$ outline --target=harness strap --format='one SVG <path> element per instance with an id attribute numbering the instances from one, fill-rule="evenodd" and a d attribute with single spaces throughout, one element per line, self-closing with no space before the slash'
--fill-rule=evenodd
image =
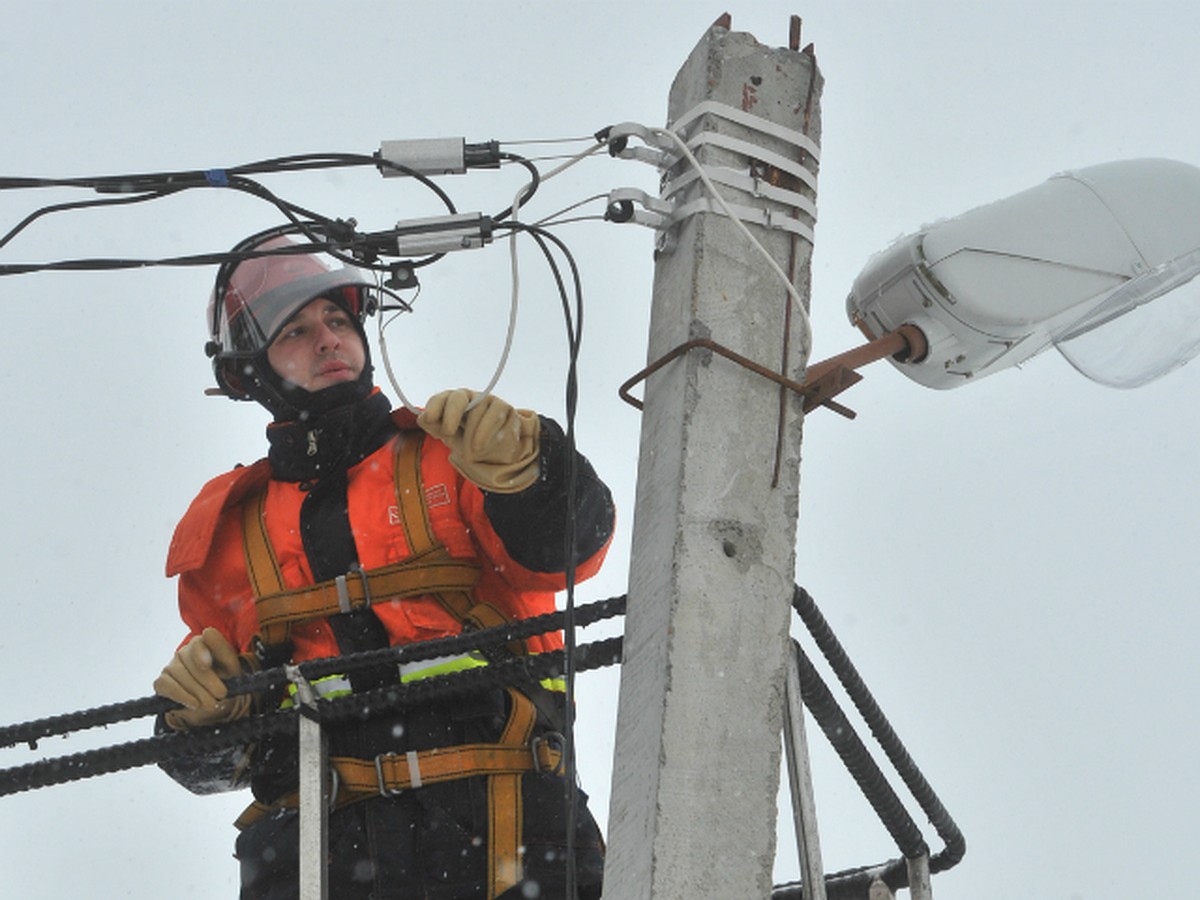
<path id="1" fill-rule="evenodd" d="M 448 591 L 463 592 L 472 590 L 479 576 L 478 567 L 467 561 L 454 559 L 443 547 L 437 547 L 411 558 L 379 568 L 359 572 L 357 576 L 341 576 L 313 585 L 259 596 L 256 601 L 257 614 L 264 641 L 269 644 L 282 641 L 293 623 L 349 612 L 368 607 L 375 603 Z"/>
<path id="2" fill-rule="evenodd" d="M 416 440 L 403 440 L 397 454 L 394 470 L 394 486 L 399 517 L 412 553 L 418 557 L 442 546 L 434 537 L 425 500 L 421 470 L 420 451 L 424 436 Z M 509 620 L 502 612 L 489 604 L 476 601 L 469 591 L 475 586 L 473 582 L 465 587 L 453 586 L 444 589 L 427 591 L 452 616 L 466 628 L 482 629 L 504 624 Z M 507 644 L 509 652 L 515 655 L 524 655 L 527 651 L 525 643 L 518 640 Z"/>
<path id="3" fill-rule="evenodd" d="M 284 583 L 279 563 L 266 531 L 264 515 L 267 492 L 265 488 L 243 504 L 243 547 L 248 579 L 256 601 L 263 596 L 282 590 Z"/>
<path id="4" fill-rule="evenodd" d="M 523 869 L 521 854 L 523 828 L 522 773 L 496 773 L 488 778 L 488 798 L 489 900 L 498 896 L 521 880 Z M 524 746 L 529 744 L 537 718 L 537 710 L 530 699 L 515 689 L 506 689 L 512 701 L 512 710 L 500 740 L 501 745 Z"/>
<path id="5" fill-rule="evenodd" d="M 473 563 L 454 559 L 433 534 L 421 474 L 422 434 L 403 433 L 397 442 L 394 466 L 394 485 L 398 515 L 411 556 L 402 562 L 301 588 L 287 590 L 264 520 L 266 490 L 243 504 L 243 529 L 246 570 L 255 598 L 261 638 L 268 645 L 286 641 L 295 623 L 368 607 L 379 600 L 432 595 L 465 629 L 493 627 L 509 620 L 491 604 L 477 603 L 471 595 L 480 573 Z M 488 899 L 492 900 L 522 880 L 521 848 L 523 827 L 522 775 L 529 770 L 556 771 L 561 764 L 561 752 L 542 741 L 531 743 L 538 709 L 524 692 L 508 687 L 512 709 L 499 742 L 382 755 L 372 760 L 336 758 L 332 761 L 338 787 L 335 803 L 337 808 L 372 796 L 414 789 L 427 784 L 482 775 L 488 778 Z M 270 811 L 298 805 L 298 792 L 271 804 L 253 803 L 234 824 L 244 829 Z M 528 652 L 523 640 L 509 643 L 509 651 L 517 655 Z"/>
<path id="6" fill-rule="evenodd" d="M 364 608 L 374 602 L 420 596 L 433 596 L 453 618 L 465 627 L 481 628 L 505 623 L 506 617 L 492 606 L 475 602 L 471 594 L 480 574 L 473 562 L 453 558 L 433 533 L 424 496 L 421 466 L 423 435 L 402 434 L 397 443 L 393 469 L 397 513 L 411 556 L 397 563 L 359 572 L 357 577 L 342 576 L 312 585 L 288 590 L 264 520 L 266 489 L 243 504 L 243 544 L 247 575 L 254 594 L 262 642 L 268 645 L 286 642 L 294 624 Z M 523 641 L 511 644 L 512 652 L 525 652 Z"/>
<path id="7" fill-rule="evenodd" d="M 523 747 L 494 744 L 472 744 L 399 754 L 383 754 L 373 760 L 347 757 L 331 757 L 329 761 L 336 778 L 336 794 L 332 801 L 336 810 L 365 799 L 382 795 L 396 795 L 417 787 L 469 777 L 522 774 L 529 771 L 557 772 L 562 764 L 562 751 L 546 741 L 534 741 L 531 745 Z M 298 808 L 299 792 L 293 792 L 270 804 L 257 801 L 251 804 L 234 823 L 242 831 L 274 810 Z"/>

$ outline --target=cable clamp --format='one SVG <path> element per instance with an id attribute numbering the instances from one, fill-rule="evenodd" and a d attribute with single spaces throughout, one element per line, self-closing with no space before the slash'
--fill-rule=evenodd
<path id="1" fill-rule="evenodd" d="M 654 163 L 663 174 L 675 172 L 683 155 L 672 134 L 694 155 L 700 147 L 710 147 L 745 159 L 745 167 L 702 163 L 685 168 L 663 183 L 660 199 L 654 200 L 636 189 L 621 189 L 610 193 L 606 220 L 633 223 L 653 228 L 658 232 L 656 250 L 670 253 L 677 241 L 674 226 L 698 213 L 712 212 L 772 230 L 781 230 L 813 243 L 817 213 L 815 199 L 817 180 L 815 165 L 819 157 L 819 145 L 803 133 L 715 101 L 703 101 L 684 114 L 667 131 L 624 122 L 609 129 L 608 139 L 611 155 Z M 799 160 L 741 138 L 706 130 L 685 136 L 688 127 L 700 121 L 702 116 L 714 116 L 797 148 Z M 752 198 L 781 205 L 784 209 L 764 208 L 712 198 L 707 184 L 703 196 L 685 202 L 683 193 L 700 181 L 732 188 Z M 629 147 L 631 137 L 642 141 L 647 147 Z"/>
<path id="2" fill-rule="evenodd" d="M 447 252 L 456 250 L 480 248 L 492 241 L 494 221 L 481 213 L 466 213 L 400 221 L 390 233 L 395 238 L 394 251 L 398 256 L 417 256 Z"/>
<path id="3" fill-rule="evenodd" d="M 658 229 L 670 225 L 675 206 L 672 201 L 654 197 L 639 189 L 633 188 L 618 188 L 609 192 L 605 218 L 610 221 L 621 222 L 631 222 Z"/>
<path id="4" fill-rule="evenodd" d="M 654 197 L 639 189 L 633 188 L 619 188 L 610 191 L 604 218 L 608 221 L 620 223 L 631 223 L 648 227 L 657 231 L 656 250 L 660 252 L 671 252 L 675 245 L 674 235 L 668 230 L 674 221 L 675 205 L 672 201 Z"/>
<path id="5" fill-rule="evenodd" d="M 608 134 L 609 153 L 617 158 L 634 160 L 648 163 L 662 169 L 669 167 L 675 160 L 670 153 L 673 143 L 669 138 L 645 126 L 631 122 L 625 122 L 610 127 Z M 629 138 L 636 138 L 646 145 L 641 147 L 629 147 Z"/>

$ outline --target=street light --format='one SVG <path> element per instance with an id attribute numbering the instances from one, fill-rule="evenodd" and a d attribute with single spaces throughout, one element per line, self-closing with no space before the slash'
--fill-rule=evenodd
<path id="1" fill-rule="evenodd" d="M 893 364 L 908 377 L 929 387 L 947 389 L 1020 363 L 1053 345 L 1085 376 L 1108 385 L 1134 388 L 1166 373 L 1200 353 L 1200 255 L 1200 168 L 1160 158 L 1111 162 L 1060 174 L 1033 188 L 921 229 L 873 257 L 854 283 L 846 304 L 851 319 L 872 341 L 906 327 L 919 329 L 926 345 L 892 357 Z"/>

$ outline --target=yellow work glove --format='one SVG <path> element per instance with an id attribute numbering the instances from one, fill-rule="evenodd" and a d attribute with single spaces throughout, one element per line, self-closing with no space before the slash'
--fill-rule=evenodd
<path id="1" fill-rule="evenodd" d="M 514 493 L 529 487 L 538 477 L 540 422 L 534 411 L 516 409 L 498 397 L 489 394 L 470 410 L 466 409 L 478 394 L 466 388 L 439 392 L 431 397 L 417 420 L 418 425 L 430 435 L 446 444 L 451 450 L 449 460 L 462 475 L 484 490 L 502 493 Z"/>
<path id="2" fill-rule="evenodd" d="M 253 700 L 248 693 L 229 698 L 223 680 L 242 673 L 239 656 L 231 644 L 217 629 L 209 627 L 179 649 L 154 683 L 155 693 L 180 703 L 184 708 L 167 712 L 165 718 L 167 725 L 176 731 L 218 724 L 241 718 L 249 712 Z"/>

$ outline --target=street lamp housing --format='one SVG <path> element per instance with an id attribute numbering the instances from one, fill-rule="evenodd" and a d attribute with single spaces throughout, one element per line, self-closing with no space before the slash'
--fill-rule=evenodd
<path id="1" fill-rule="evenodd" d="M 1114 162 L 1062 173 L 1033 188 L 921 229 L 873 257 L 855 281 L 846 304 L 851 320 L 872 338 L 911 324 L 923 332 L 929 347 L 922 357 L 893 362 L 905 375 L 926 386 L 944 390 L 1023 362 L 1053 345 L 1085 376 L 1113 386 L 1134 388 L 1188 361 L 1200 351 L 1200 284 L 1192 281 L 1200 271 L 1200 168 L 1171 160 L 1139 159 Z"/>

